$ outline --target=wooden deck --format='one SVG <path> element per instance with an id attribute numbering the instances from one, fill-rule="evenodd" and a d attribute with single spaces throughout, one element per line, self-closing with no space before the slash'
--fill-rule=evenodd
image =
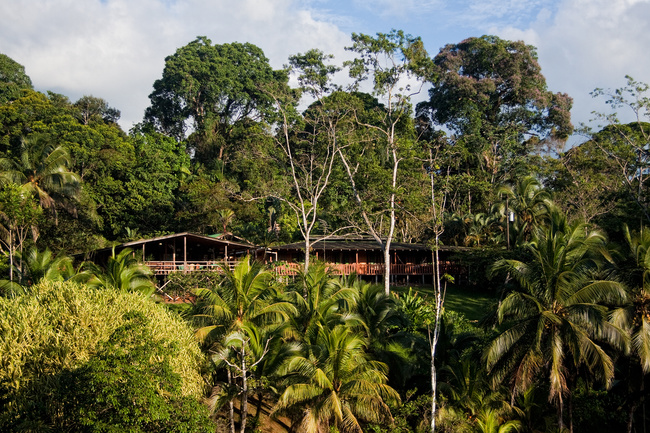
<path id="1" fill-rule="evenodd" d="M 236 261 L 230 261 L 226 262 L 222 261 L 148 261 L 144 263 L 153 271 L 155 276 L 164 276 L 176 272 L 186 273 L 193 272 L 221 272 L 222 266 L 227 265 L 232 270 L 237 263 Z"/>
<path id="2" fill-rule="evenodd" d="M 156 276 L 165 276 L 175 272 L 187 273 L 192 272 L 220 272 L 225 264 L 232 270 L 238 262 L 230 261 L 226 262 L 220 261 L 149 261 L 145 263 L 153 271 Z M 364 276 L 384 275 L 384 264 L 355 263 L 345 264 L 329 263 L 327 265 L 334 275 L 349 275 L 353 273 Z M 408 276 L 433 275 L 433 264 L 392 264 L 390 268 L 391 275 Z M 299 263 L 282 263 L 273 266 L 273 271 L 279 276 L 293 276 L 302 271 L 303 265 Z M 440 262 L 440 272 L 456 275 L 462 272 L 462 268 L 458 265 L 450 262 Z"/>
<path id="3" fill-rule="evenodd" d="M 384 264 L 378 264 L 354 263 L 346 264 L 328 263 L 327 265 L 334 275 L 349 275 L 353 273 L 364 276 L 384 275 Z M 390 264 L 390 275 L 408 276 L 433 275 L 433 264 Z M 274 270 L 278 275 L 287 276 L 295 275 L 302 271 L 302 264 L 298 263 L 285 263 L 275 267 Z M 461 272 L 462 268 L 455 264 L 448 262 L 442 262 L 439 270 L 443 273 L 456 274 Z"/>

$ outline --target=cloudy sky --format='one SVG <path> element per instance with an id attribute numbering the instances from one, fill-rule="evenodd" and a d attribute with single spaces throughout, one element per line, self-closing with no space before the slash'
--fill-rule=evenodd
<path id="1" fill-rule="evenodd" d="M 281 67 L 290 55 L 316 47 L 342 61 L 352 32 L 371 34 L 398 29 L 422 38 L 432 57 L 445 44 L 459 42 L 467 37 L 494 34 L 507 39 L 522 40 L 537 47 L 539 60 L 551 91 L 568 93 L 574 98 L 573 119 L 576 124 L 589 121 L 593 110 L 606 111 L 604 100 L 594 100 L 588 93 L 597 87 L 614 88 L 625 86 L 625 74 L 639 81 L 650 82 L 650 33 L 647 26 L 650 21 L 650 0 L 227 0 L 9 0 L 0 2 L 0 51 L 23 65 L 38 91 L 50 90 L 66 95 L 73 101 L 84 95 L 102 97 L 122 112 L 121 126 L 127 130 L 142 119 L 154 81 L 161 77 L 165 57 L 200 35 L 209 37 L 213 43 L 250 42 L 262 48 L 274 67 Z"/>

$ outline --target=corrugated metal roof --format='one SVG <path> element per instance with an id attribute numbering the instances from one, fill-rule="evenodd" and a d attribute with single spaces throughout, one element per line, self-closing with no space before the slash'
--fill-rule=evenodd
<path id="1" fill-rule="evenodd" d="M 381 247 L 375 239 L 370 237 L 331 237 L 326 239 L 318 238 L 313 238 L 311 245 L 314 250 L 337 251 L 381 251 Z M 414 243 L 392 242 L 390 247 L 391 251 L 416 251 L 429 252 L 433 249 L 428 244 Z M 270 247 L 267 250 L 288 251 L 304 251 L 304 241 L 294 243 Z M 440 251 L 461 251 L 468 250 L 471 248 L 455 246 L 440 246 Z"/>
<path id="2" fill-rule="evenodd" d="M 147 243 L 186 237 L 191 240 L 198 241 L 198 240 L 211 243 L 227 244 L 244 248 L 255 248 L 255 246 L 251 244 L 242 242 L 235 242 L 220 238 L 186 232 L 178 233 L 152 238 L 133 241 L 121 244 L 120 247 L 128 247 L 140 245 Z"/>

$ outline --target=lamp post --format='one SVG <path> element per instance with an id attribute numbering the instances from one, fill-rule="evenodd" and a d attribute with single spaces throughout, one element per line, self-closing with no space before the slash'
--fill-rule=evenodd
<path id="1" fill-rule="evenodd" d="M 510 233 L 509 235 L 510 229 L 509 229 L 511 221 L 512 222 L 514 222 L 514 212 L 512 212 L 509 208 L 508 198 L 506 195 L 506 211 L 507 215 L 506 220 L 506 228 L 507 246 L 507 250 L 510 250 Z"/>
<path id="2" fill-rule="evenodd" d="M 510 232 L 509 228 L 511 222 L 514 222 L 514 212 L 511 211 L 508 207 L 508 200 L 506 197 L 506 211 L 507 213 L 506 226 L 507 246 L 507 250 L 510 250 L 510 237 L 509 232 Z"/>

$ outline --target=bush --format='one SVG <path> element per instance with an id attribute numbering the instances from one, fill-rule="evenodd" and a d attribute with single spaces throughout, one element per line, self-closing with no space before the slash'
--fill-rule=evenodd
<path id="1" fill-rule="evenodd" d="M 93 431 L 92 425 L 114 425 L 116 412 L 132 413 L 130 418 L 152 417 L 164 424 L 165 411 L 176 413 L 177 418 L 190 420 L 177 414 L 194 405 L 204 393 L 200 372 L 202 356 L 191 329 L 173 314 L 139 294 L 96 289 L 69 283 L 44 283 L 33 286 L 29 294 L 12 299 L 0 299 L 0 424 L 8 430 L 41 431 L 49 428 L 66 431 Z M 102 431 L 125 431 L 129 428 L 106 428 Z M 150 399 L 149 403 L 135 404 L 142 399 Z M 199 408 L 197 414 L 207 419 Z M 183 428 L 175 431 L 194 431 Z M 156 431 L 150 422 L 151 431 Z M 76 420 L 73 426 L 69 420 Z"/>

